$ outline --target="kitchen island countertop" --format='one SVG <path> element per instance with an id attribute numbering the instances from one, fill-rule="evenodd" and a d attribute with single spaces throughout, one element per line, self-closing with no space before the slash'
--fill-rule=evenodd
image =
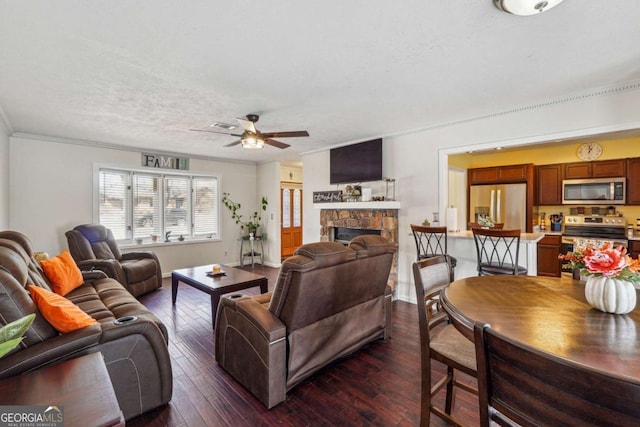
<path id="1" fill-rule="evenodd" d="M 456 279 L 467 277 L 476 276 L 477 272 L 476 250 L 472 231 L 468 230 L 453 232 L 448 232 L 448 253 L 457 259 L 457 265 L 454 273 Z M 528 269 L 528 275 L 537 275 L 537 244 L 546 234 L 542 232 L 537 233 L 522 233 L 520 241 L 519 256 L 518 264 L 524 266 Z"/>
<path id="2" fill-rule="evenodd" d="M 539 233 L 521 233 L 521 243 L 525 243 L 525 242 L 529 244 L 536 243 L 540 240 L 547 234 L 553 234 L 551 233 L 537 232 Z M 471 230 L 463 230 L 454 232 L 450 231 L 447 233 L 447 237 L 452 238 L 473 239 L 473 234 Z M 560 232 L 556 234 L 561 234 Z"/>

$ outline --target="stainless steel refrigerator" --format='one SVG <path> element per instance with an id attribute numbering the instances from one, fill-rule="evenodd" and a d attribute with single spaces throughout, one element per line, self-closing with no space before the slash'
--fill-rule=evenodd
<path id="1" fill-rule="evenodd" d="M 479 222 L 480 217 L 491 217 L 495 223 L 504 223 L 504 229 L 519 229 L 524 232 L 526 229 L 526 209 L 527 183 L 519 184 L 481 185 L 471 185 L 470 190 L 469 217 L 471 222 Z"/>

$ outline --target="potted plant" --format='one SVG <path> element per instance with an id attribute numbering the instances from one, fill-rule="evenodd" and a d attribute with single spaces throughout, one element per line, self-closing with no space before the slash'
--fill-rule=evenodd
<path id="1" fill-rule="evenodd" d="M 0 358 L 18 346 L 24 338 L 23 334 L 28 330 L 35 318 L 35 314 L 29 314 L 0 328 Z"/>
<path id="2" fill-rule="evenodd" d="M 235 202 L 230 199 L 230 193 L 223 193 L 222 201 L 225 207 L 228 208 L 235 223 L 240 225 L 241 229 L 246 232 L 255 236 L 259 227 L 261 224 L 261 215 L 262 211 L 266 211 L 268 205 L 268 201 L 266 197 L 262 196 L 260 202 L 260 208 L 251 214 L 246 221 L 243 220 L 243 216 L 238 212 L 241 208 L 241 204 Z"/>

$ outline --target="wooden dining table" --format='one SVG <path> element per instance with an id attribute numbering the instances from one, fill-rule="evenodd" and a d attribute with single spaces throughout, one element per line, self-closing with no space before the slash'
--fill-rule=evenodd
<path id="1" fill-rule="evenodd" d="M 473 327 L 475 320 L 490 324 L 492 328 L 513 339 L 543 351 L 610 373 L 630 378 L 635 382 L 640 381 L 640 308 L 638 304 L 633 311 L 624 315 L 604 313 L 592 307 L 587 303 L 584 293 L 584 283 L 574 279 L 515 275 L 471 277 L 455 281 L 442 291 L 441 303 L 456 328 L 469 339 L 473 341 Z"/>

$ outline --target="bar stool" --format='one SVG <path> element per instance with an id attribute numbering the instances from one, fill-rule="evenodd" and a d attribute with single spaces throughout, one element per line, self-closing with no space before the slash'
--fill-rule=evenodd
<path id="1" fill-rule="evenodd" d="M 411 224 L 410 226 L 412 230 L 416 245 L 417 253 L 417 261 L 441 255 L 444 255 L 448 257 L 451 268 L 450 280 L 454 281 L 454 270 L 457 264 L 457 259 L 447 254 L 447 230 L 446 226 L 433 227 Z"/>
<path id="2" fill-rule="evenodd" d="M 526 275 L 528 271 L 526 267 L 518 265 L 519 250 L 521 230 L 505 230 L 476 228 L 472 228 L 477 254 L 477 268 L 479 276 L 486 275 Z"/>

